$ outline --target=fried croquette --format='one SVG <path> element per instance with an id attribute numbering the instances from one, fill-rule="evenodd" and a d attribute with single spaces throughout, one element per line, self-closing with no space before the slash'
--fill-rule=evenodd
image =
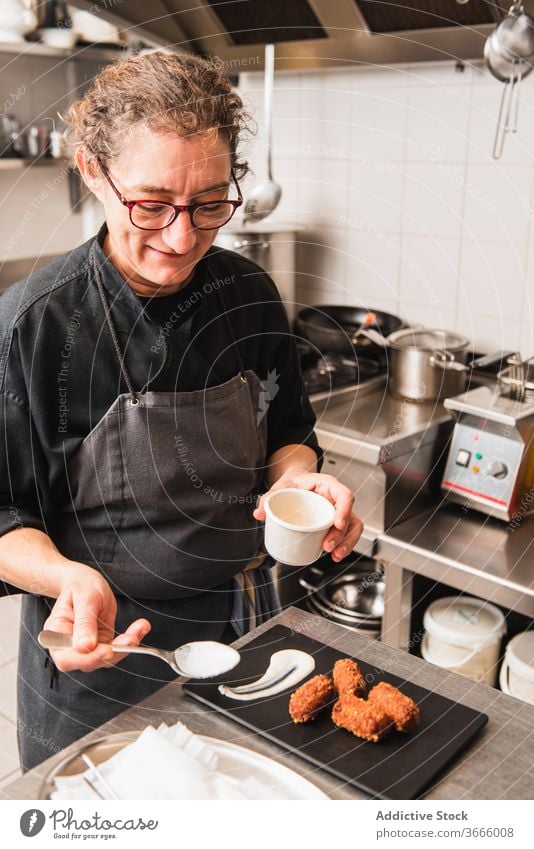
<path id="1" fill-rule="evenodd" d="M 334 724 L 367 741 L 377 742 L 383 739 L 394 727 L 397 731 L 406 732 L 411 731 L 420 720 L 420 710 L 414 701 L 390 684 L 383 682 L 376 685 L 365 700 L 366 687 L 365 680 L 356 661 L 350 658 L 344 658 L 336 661 L 333 671 L 333 680 L 325 675 L 316 675 L 298 688 L 292 695 L 289 702 L 289 713 L 294 723 L 305 723 L 315 719 L 319 712 L 338 697 L 333 706 L 331 717 Z"/>
<path id="2" fill-rule="evenodd" d="M 407 732 L 413 729 L 420 719 L 420 709 L 412 699 L 405 695 L 392 685 L 385 682 L 380 682 L 369 692 L 368 701 L 375 706 L 380 708 L 390 719 L 395 724 L 397 731 Z"/>
<path id="3" fill-rule="evenodd" d="M 291 695 L 289 703 L 289 712 L 292 720 L 296 723 L 305 723 L 314 719 L 320 711 L 335 698 L 335 691 L 332 679 L 325 675 L 316 675 L 302 685 Z"/>
<path id="4" fill-rule="evenodd" d="M 358 737 L 371 742 L 379 742 L 391 729 L 393 721 L 376 705 L 352 695 L 345 695 L 335 703 L 332 713 L 332 720 L 336 726 L 341 727 Z"/>
<path id="5" fill-rule="evenodd" d="M 350 695 L 363 696 L 366 691 L 366 683 L 358 665 L 355 661 L 349 658 L 344 658 L 336 661 L 333 670 L 333 679 L 336 690 L 340 698 L 346 695 Z"/>

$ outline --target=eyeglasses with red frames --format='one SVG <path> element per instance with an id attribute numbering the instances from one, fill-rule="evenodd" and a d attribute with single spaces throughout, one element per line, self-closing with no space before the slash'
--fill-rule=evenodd
<path id="1" fill-rule="evenodd" d="M 182 205 L 177 205 L 162 201 L 150 199 L 127 200 L 114 184 L 105 166 L 100 162 L 98 163 L 106 179 L 121 203 L 128 208 L 131 224 L 142 230 L 161 230 L 171 225 L 176 219 L 180 213 L 185 212 L 189 214 L 192 226 L 200 230 L 215 230 L 227 223 L 242 204 L 243 200 L 237 179 L 232 168 L 231 176 L 237 190 L 238 198 L 234 200 L 211 201 L 198 204 Z"/>

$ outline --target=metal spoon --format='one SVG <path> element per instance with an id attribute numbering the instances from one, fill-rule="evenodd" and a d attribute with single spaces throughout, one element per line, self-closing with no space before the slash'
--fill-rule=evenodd
<path id="1" fill-rule="evenodd" d="M 244 223 L 257 222 L 267 217 L 277 206 L 280 200 L 282 192 L 281 187 L 273 180 L 272 171 L 272 99 L 274 76 L 274 44 L 265 44 L 265 75 L 264 79 L 265 105 L 265 125 L 267 137 L 267 166 L 268 180 L 256 186 L 251 192 L 245 204 L 244 211 Z"/>
<path id="2" fill-rule="evenodd" d="M 234 668 L 240 662 L 240 656 L 237 650 L 228 645 L 213 641 L 198 641 L 184 644 L 173 650 L 164 650 L 147 646 L 123 646 L 108 644 L 113 652 L 123 654 L 131 653 L 152 655 L 168 663 L 177 674 L 187 677 L 200 678 L 210 678 L 226 672 Z M 68 649 L 73 647 L 72 636 L 49 630 L 43 630 L 38 636 L 38 642 L 43 648 L 55 650 Z"/>

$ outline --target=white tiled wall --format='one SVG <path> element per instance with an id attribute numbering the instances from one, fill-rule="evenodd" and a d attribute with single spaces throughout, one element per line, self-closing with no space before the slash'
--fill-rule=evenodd
<path id="1" fill-rule="evenodd" d="M 534 76 L 522 82 L 518 135 L 507 137 L 503 159 L 494 161 L 491 154 L 502 86 L 480 66 L 470 66 L 460 73 L 451 62 L 423 65 L 276 74 L 275 86 L 274 127 L 274 175 L 283 186 L 283 201 L 271 220 L 301 225 L 298 299 L 303 303 L 347 303 L 385 309 L 417 322 L 463 332 L 475 340 L 478 350 L 520 347 L 524 355 L 534 355 Z M 257 175 L 245 184 L 264 177 L 262 74 L 242 74 L 239 85 L 257 120 L 259 138 L 249 157 Z"/>
<path id="2" fill-rule="evenodd" d="M 291 222 L 303 228 L 300 238 L 298 300 L 303 303 L 348 303 L 386 309 L 417 322 L 466 332 L 481 350 L 520 347 L 524 355 L 534 355 L 534 75 L 522 84 L 518 135 L 507 137 L 503 159 L 494 162 L 491 151 L 502 86 L 480 67 L 468 67 L 460 74 L 451 62 L 422 65 L 338 70 L 304 73 L 276 73 L 274 116 L 274 174 L 283 187 L 283 199 L 272 221 Z M 88 203 L 82 216 L 70 211 L 67 180 L 60 164 L 17 172 L 0 172 L 0 260 L 65 251 L 86 238 L 96 225 Z M 25 124 L 51 116 L 65 106 L 66 69 L 54 60 L 32 56 L 22 61 L 1 53 L 0 107 L 24 87 L 11 109 Z M 243 74 L 239 84 L 258 121 L 258 138 L 251 143 L 251 160 L 259 180 L 264 176 L 262 125 L 262 74 Z M 96 67 L 77 68 L 77 80 L 91 76 Z"/>

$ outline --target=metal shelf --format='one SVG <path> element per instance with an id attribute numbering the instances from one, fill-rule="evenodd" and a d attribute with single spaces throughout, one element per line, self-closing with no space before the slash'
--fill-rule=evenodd
<path id="1" fill-rule="evenodd" d="M 18 54 L 20 58 L 35 56 L 68 59 L 76 61 L 93 61 L 100 62 L 105 61 L 112 62 L 125 53 L 128 48 L 102 48 L 93 46 L 89 44 L 80 44 L 71 49 L 63 49 L 53 48 L 38 42 L 0 42 L 0 53 Z"/>
<path id="2" fill-rule="evenodd" d="M 44 157 L 28 159 L 22 159 L 5 157 L 7 158 L 0 158 L 0 171 L 13 170 L 17 170 L 33 166 L 44 166 L 61 165 L 65 164 L 68 160 L 61 158 L 58 159 L 50 157 Z"/>

